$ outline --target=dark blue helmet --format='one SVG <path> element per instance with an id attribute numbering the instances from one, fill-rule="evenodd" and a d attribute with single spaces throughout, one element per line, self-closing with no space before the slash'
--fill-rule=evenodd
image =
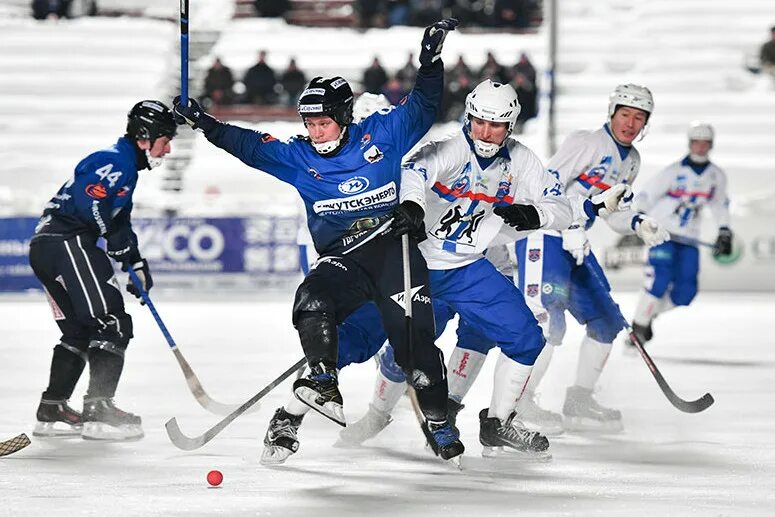
<path id="1" fill-rule="evenodd" d="M 299 98 L 297 109 L 301 117 L 329 116 L 341 127 L 347 127 L 353 120 L 353 92 L 348 82 L 340 76 L 330 78 L 316 77 L 312 79 Z"/>
<path id="2" fill-rule="evenodd" d="M 172 112 L 166 105 L 159 101 L 153 100 L 144 100 L 134 105 L 127 115 L 127 120 L 126 135 L 136 140 L 149 140 L 153 142 L 160 137 L 165 136 L 171 139 L 175 136 L 177 127 Z"/>

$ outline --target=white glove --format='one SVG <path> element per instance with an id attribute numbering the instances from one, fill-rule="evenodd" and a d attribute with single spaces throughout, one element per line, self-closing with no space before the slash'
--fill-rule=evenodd
<path id="1" fill-rule="evenodd" d="M 652 247 L 660 244 L 669 239 L 669 235 L 668 231 L 661 227 L 657 221 L 652 218 L 642 214 L 639 214 L 635 227 L 636 234 L 641 238 L 648 247 Z"/>
<path id="2" fill-rule="evenodd" d="M 626 210 L 630 208 L 633 198 L 633 194 L 630 186 L 626 184 L 617 184 L 612 187 L 596 195 L 591 198 L 594 208 L 596 214 L 602 216 L 606 216 L 616 211 Z"/>
<path id="3" fill-rule="evenodd" d="M 586 233 L 582 227 L 574 225 L 570 228 L 561 232 L 562 236 L 562 247 L 572 255 L 576 261 L 576 265 L 582 265 L 586 256 L 590 254 L 590 245 L 586 235 Z"/>

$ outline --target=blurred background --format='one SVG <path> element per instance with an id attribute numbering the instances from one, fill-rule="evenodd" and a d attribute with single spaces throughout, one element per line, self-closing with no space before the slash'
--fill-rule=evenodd
<path id="1" fill-rule="evenodd" d="M 395 104 L 413 85 L 422 27 L 448 15 L 461 19 L 460 29 L 446 40 L 443 57 L 447 74 L 444 110 L 427 139 L 459 130 L 465 95 L 485 77 L 514 85 L 524 108 L 517 137 L 546 161 L 568 133 L 576 129 L 600 127 L 605 121 L 609 93 L 617 84 L 631 82 L 648 86 L 656 97 L 648 135 L 638 144 L 643 164 L 636 186 L 687 153 L 686 129 L 692 120 L 712 123 L 717 134 L 711 159 L 727 171 L 737 252 L 734 259 L 720 264 L 703 251 L 701 289 L 775 291 L 775 122 L 775 57 L 771 63 L 763 45 L 775 37 L 775 3 L 770 0 L 595 0 L 197 0 L 190 3 L 190 96 L 201 99 L 216 117 L 285 138 L 305 132 L 294 105 L 306 82 L 315 76 L 343 75 L 357 92 L 382 93 Z M 123 133 L 128 109 L 142 98 L 157 98 L 169 104 L 180 88 L 178 2 L 151 0 L 2 0 L 0 14 L 0 292 L 21 292 L 39 287 L 27 263 L 27 243 L 44 204 L 71 175 L 76 163 L 89 152 L 111 145 Z M 254 292 L 292 288 L 300 281 L 296 235 L 299 219 L 295 190 L 211 146 L 202 135 L 182 127 L 162 168 L 141 172 L 133 217 L 142 252 L 151 263 L 158 291 Z M 638 241 L 623 240 L 599 223 L 589 238 L 615 289 L 636 289 L 641 283 L 645 249 Z M 708 219 L 702 240 L 715 241 L 715 225 Z"/>

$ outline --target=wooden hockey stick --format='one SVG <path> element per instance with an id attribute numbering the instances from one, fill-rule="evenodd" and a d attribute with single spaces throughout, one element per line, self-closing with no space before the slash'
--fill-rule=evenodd
<path id="1" fill-rule="evenodd" d="M 234 420 L 245 412 L 278 385 L 306 364 L 306 358 L 303 357 L 260 391 L 250 399 L 241 405 L 217 424 L 209 429 L 204 433 L 198 436 L 192 438 L 183 434 L 175 418 L 170 419 L 165 425 L 169 438 L 175 446 L 183 450 L 194 450 L 203 446 L 211 440 Z"/>
<path id="2" fill-rule="evenodd" d="M 9 455 L 19 451 L 31 444 L 29 437 L 24 433 L 22 433 L 17 436 L 8 440 L 0 442 L 0 457 Z"/>
<path id="3" fill-rule="evenodd" d="M 197 401 L 203 408 L 210 412 L 219 416 L 227 415 L 239 407 L 238 405 L 230 405 L 221 403 L 214 400 L 206 393 L 200 381 L 180 351 L 159 315 L 154 305 L 135 271 L 129 266 L 128 271 L 131 280 L 139 292 L 143 303 L 148 307 L 174 355 L 184 375 L 187 385 Z"/>

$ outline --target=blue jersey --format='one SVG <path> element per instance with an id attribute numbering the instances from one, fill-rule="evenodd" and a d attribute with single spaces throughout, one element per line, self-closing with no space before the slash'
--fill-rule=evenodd
<path id="1" fill-rule="evenodd" d="M 432 126 L 440 107 L 443 84 L 443 66 L 439 62 L 430 67 L 420 67 L 414 90 L 394 108 L 381 110 L 357 124 L 347 126 L 347 141 L 335 156 L 325 157 L 318 154 L 307 138 L 297 137 L 283 143 L 268 134 L 219 123 L 205 133 L 209 141 L 238 158 L 251 167 L 262 170 L 293 186 L 298 190 L 305 205 L 308 224 L 316 250 L 321 254 L 338 242 L 356 220 L 366 217 L 379 217 L 389 214 L 398 202 L 402 158 Z"/>
<path id="2" fill-rule="evenodd" d="M 86 233 L 95 239 L 103 235 L 108 241 L 109 249 L 137 248 L 137 239 L 131 228 L 130 216 L 132 208 L 132 198 L 138 178 L 139 151 L 131 139 L 122 136 L 113 146 L 90 154 L 76 166 L 73 177 L 66 182 L 46 205 L 43 215 L 35 232 L 35 237 L 69 237 Z"/>

